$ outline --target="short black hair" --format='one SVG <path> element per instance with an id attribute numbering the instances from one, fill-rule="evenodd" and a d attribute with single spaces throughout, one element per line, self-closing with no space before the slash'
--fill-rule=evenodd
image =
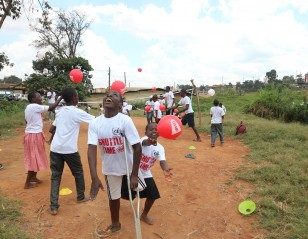
<path id="1" fill-rule="evenodd" d="M 73 103 L 72 102 L 72 100 L 75 95 L 76 97 L 77 92 L 75 88 L 65 88 L 62 92 L 62 97 L 67 104 Z"/>
<path id="2" fill-rule="evenodd" d="M 156 122 L 150 122 L 152 123 L 148 123 L 145 128 L 145 131 L 147 131 L 150 126 L 150 125 L 157 124 Z"/>
<path id="3" fill-rule="evenodd" d="M 187 93 L 186 89 L 181 89 L 181 92 L 185 94 L 186 96 Z"/>
<path id="4" fill-rule="evenodd" d="M 28 100 L 31 104 L 32 103 L 34 98 L 36 97 L 36 93 L 39 93 L 35 91 L 31 91 L 29 92 L 28 93 Z"/>
<path id="5" fill-rule="evenodd" d="M 216 98 L 213 103 L 216 107 L 217 106 L 219 105 L 219 102 Z"/>

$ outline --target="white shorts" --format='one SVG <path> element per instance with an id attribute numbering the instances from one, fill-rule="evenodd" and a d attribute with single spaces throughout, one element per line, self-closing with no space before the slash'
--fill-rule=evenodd
<path id="1" fill-rule="evenodd" d="M 108 196 L 109 200 L 116 200 L 121 198 L 122 194 L 122 190 L 126 191 L 123 193 L 126 195 L 128 191 L 128 186 L 126 185 L 122 186 L 123 182 L 123 176 L 119 176 L 109 175 L 105 175 L 105 179 L 107 191 Z M 138 172 L 138 190 L 141 191 L 145 189 L 146 188 L 146 184 L 140 170 Z M 124 180 L 125 184 L 127 184 L 127 180 Z M 125 178 L 127 176 L 125 175 L 124 175 Z"/>
<path id="2" fill-rule="evenodd" d="M 122 180 L 123 176 L 105 175 L 105 179 L 107 191 L 108 196 L 109 200 L 114 200 L 119 199 L 121 198 L 121 194 Z"/>

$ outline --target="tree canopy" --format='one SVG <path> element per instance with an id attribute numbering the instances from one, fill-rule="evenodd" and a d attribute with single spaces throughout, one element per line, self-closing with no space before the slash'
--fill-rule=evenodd
<path id="1" fill-rule="evenodd" d="M 83 13 L 74 10 L 66 12 L 61 10 L 59 11 L 55 11 L 56 15 L 56 19 L 50 19 L 50 15 L 46 12 L 39 20 L 38 24 L 31 28 L 40 35 L 33 43 L 38 48 L 43 48 L 48 47 L 54 56 L 61 58 L 66 58 L 75 57 L 77 52 L 77 47 L 82 44 L 81 37 L 84 32 L 90 27 L 91 23 L 90 21 L 87 21 L 87 16 Z"/>
<path id="2" fill-rule="evenodd" d="M 4 79 L 2 80 L 0 80 L 1 83 L 5 83 L 20 84 L 22 81 L 22 79 L 14 75 L 10 75 L 12 76 L 4 77 Z"/>
<path id="3" fill-rule="evenodd" d="M 11 67 L 15 64 L 11 63 L 10 63 L 9 59 L 5 54 L 4 52 L 0 52 L 0 71 L 6 66 L 11 66 Z"/>
<path id="4" fill-rule="evenodd" d="M 34 90 L 38 91 L 43 94 L 51 89 L 60 92 L 65 88 L 70 87 L 76 88 L 79 94 L 81 101 L 93 88 L 91 81 L 92 76 L 90 73 L 93 69 L 87 60 L 81 57 L 63 58 L 59 58 L 54 56 L 48 52 L 45 58 L 41 60 L 37 60 L 33 61 L 33 69 L 37 72 L 32 74 L 25 80 L 23 84 L 30 90 Z M 76 84 L 71 81 L 69 75 L 70 71 L 75 68 L 80 69 L 83 73 L 83 79 L 80 83 Z"/>

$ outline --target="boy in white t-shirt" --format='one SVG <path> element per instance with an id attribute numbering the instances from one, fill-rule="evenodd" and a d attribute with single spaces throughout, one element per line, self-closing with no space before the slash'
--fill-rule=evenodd
<path id="1" fill-rule="evenodd" d="M 58 113 L 53 123 L 55 131 L 50 148 L 50 168 L 52 173 L 51 178 L 51 183 L 50 204 L 49 213 L 53 215 L 57 215 L 59 206 L 58 200 L 59 198 L 59 190 L 61 182 L 61 179 L 65 163 L 68 165 L 75 179 L 77 195 L 77 202 L 80 203 L 90 200 L 90 196 L 85 196 L 85 185 L 83 168 L 80 156 L 78 150 L 78 139 L 80 127 L 80 123 L 84 122 L 88 123 L 95 118 L 95 117 L 76 107 L 79 99 L 77 90 L 73 88 L 67 88 L 62 91 L 62 96 L 66 104 Z"/>
<path id="2" fill-rule="evenodd" d="M 150 108 L 146 113 L 147 123 L 151 123 L 152 121 L 153 115 L 153 111 L 154 101 L 152 99 L 153 96 L 151 96 L 150 95 L 149 100 L 146 101 L 145 106 L 149 106 Z"/>
<path id="3" fill-rule="evenodd" d="M 150 170 L 151 168 L 157 160 L 160 162 L 160 166 L 163 171 L 165 176 L 168 181 L 172 175 L 171 171 L 172 169 L 168 166 L 165 155 L 165 151 L 163 146 L 157 142 L 158 134 L 157 127 L 157 123 L 151 123 L 146 126 L 145 131 L 145 137 L 141 138 L 142 150 L 142 155 L 140 163 L 140 169 L 145 181 L 147 186 L 144 190 L 140 192 L 140 198 L 146 198 L 143 211 L 140 217 L 140 219 L 150 225 L 154 222 L 147 216 L 156 199 L 160 198 L 159 192 L 153 177 Z"/>
<path id="4" fill-rule="evenodd" d="M 225 113 L 223 109 L 219 105 L 219 101 L 215 99 L 213 103 L 214 106 L 210 108 L 211 122 L 211 147 L 215 147 L 215 144 L 217 133 L 219 134 L 221 146 L 224 142 L 223 127 L 222 125 Z"/>
<path id="5" fill-rule="evenodd" d="M 195 129 L 194 115 L 194 111 L 193 111 L 191 99 L 186 95 L 187 93 L 185 89 L 181 89 L 180 93 L 181 99 L 175 106 L 171 107 L 171 109 L 175 109 L 180 105 L 184 106 L 183 107 L 183 109 L 178 111 L 175 115 L 177 116 L 178 115 L 183 112 L 185 112 L 185 114 L 181 121 L 183 125 L 189 124 L 187 125 L 192 128 L 196 136 L 196 138 L 192 141 L 201 142 L 201 138 L 196 128 Z"/>
<path id="6" fill-rule="evenodd" d="M 172 91 L 170 90 L 170 86 L 167 86 L 166 89 L 166 94 L 165 92 L 164 96 L 167 101 L 167 109 L 170 109 L 166 111 L 166 115 L 173 115 L 173 109 L 171 108 L 174 104 L 174 95 Z"/>
<path id="7" fill-rule="evenodd" d="M 153 109 L 154 114 L 155 122 L 158 124 L 160 120 L 162 117 L 162 111 L 160 109 L 160 102 L 158 101 L 158 97 L 156 94 L 152 96 L 154 97 L 152 98 L 154 102 Z"/>
<path id="8" fill-rule="evenodd" d="M 111 224 L 104 230 L 96 232 L 98 237 L 107 237 L 121 229 L 121 225 L 119 215 L 121 192 L 123 178 L 126 178 L 126 162 L 125 155 L 127 158 L 128 168 L 131 173 L 130 178 L 130 188 L 133 189 L 137 188 L 138 184 L 138 173 L 141 155 L 141 147 L 139 134 L 131 118 L 128 116 L 121 113 L 121 109 L 123 102 L 121 95 L 116 91 L 110 91 L 103 100 L 104 114 L 98 117 L 90 123 L 88 134 L 88 160 L 92 181 L 90 195 L 92 200 L 94 200 L 98 193 L 99 189 L 103 189 L 102 183 L 97 174 L 97 148 L 100 148 L 100 150 L 102 161 L 102 171 L 105 177 L 107 193 L 109 200 L 109 205 L 111 216 Z"/>

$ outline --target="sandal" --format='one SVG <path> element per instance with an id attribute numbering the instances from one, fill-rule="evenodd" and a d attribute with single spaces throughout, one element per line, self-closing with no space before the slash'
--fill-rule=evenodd
<path id="1" fill-rule="evenodd" d="M 195 155 L 193 154 L 188 154 L 184 157 L 188 158 L 195 159 Z"/>
<path id="2" fill-rule="evenodd" d="M 96 233 L 96 237 L 97 236 L 100 238 L 105 238 L 109 237 L 114 234 L 114 233 L 119 231 L 121 228 L 121 224 L 117 225 L 119 226 L 115 226 L 111 225 L 109 226 L 104 230 L 94 232 Z"/>
<path id="3" fill-rule="evenodd" d="M 201 139 L 196 139 L 198 138 L 192 140 L 196 142 L 201 142 Z"/>
<path id="4" fill-rule="evenodd" d="M 81 203 L 89 201 L 91 198 L 90 196 L 85 196 L 84 199 L 80 200 L 77 200 L 77 203 Z"/>

